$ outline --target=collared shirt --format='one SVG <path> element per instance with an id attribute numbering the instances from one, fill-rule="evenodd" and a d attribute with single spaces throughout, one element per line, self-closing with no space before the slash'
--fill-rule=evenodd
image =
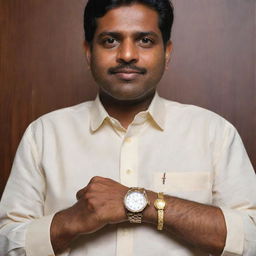
<path id="1" fill-rule="evenodd" d="M 87 185 L 93 176 L 108 177 L 130 187 L 140 187 L 205 204 L 215 205 L 221 208 L 225 218 L 227 229 L 227 237 L 223 256 L 233 256 L 237 255 L 256 256 L 256 177 L 237 131 L 232 125 L 216 114 L 201 108 L 169 101 L 161 98 L 156 94 L 148 110 L 137 114 L 126 131 L 117 120 L 108 115 L 99 99 L 50 113 L 41 117 L 28 127 L 18 148 L 11 173 L 3 195 L 0 207 L 0 255 L 9 255 L 46 256 L 54 255 L 50 240 L 50 224 L 55 213 L 71 206 L 76 202 L 76 192 Z M 108 226 L 92 234 L 80 236 L 63 255 L 78 256 L 84 255 L 89 256 L 148 256 L 152 255 L 195 256 L 203 256 L 207 254 L 179 240 L 166 231 L 159 232 L 154 225 L 122 223 Z"/>

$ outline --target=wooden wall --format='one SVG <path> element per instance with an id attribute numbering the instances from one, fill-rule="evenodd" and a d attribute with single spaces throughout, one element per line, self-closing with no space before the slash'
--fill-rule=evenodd
<path id="1" fill-rule="evenodd" d="M 83 41 L 83 30 L 82 17 L 85 0 L 72 1 L 68 0 L 28 0 L 24 1 L 14 0 L 0 0 L 0 175 L 0 196 L 6 183 L 17 146 L 24 131 L 29 123 L 41 115 L 55 109 L 79 103 L 95 97 L 96 87 L 86 67 L 82 45 Z M 209 109 L 223 116 L 236 126 L 243 140 L 254 167 L 256 168 L 256 0 L 224 0 L 220 1 L 204 0 L 173 0 L 175 7 L 175 22 L 173 34 L 174 51 L 170 67 L 159 86 L 160 94 L 170 99 L 186 103 L 198 105 Z"/>

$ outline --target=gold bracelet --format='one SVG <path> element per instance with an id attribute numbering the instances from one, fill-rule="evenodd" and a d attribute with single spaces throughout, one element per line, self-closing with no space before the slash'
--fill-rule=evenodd
<path id="1" fill-rule="evenodd" d="M 164 200 L 164 194 L 161 192 L 158 193 L 158 198 L 154 201 L 154 205 L 157 210 L 158 214 L 158 222 L 157 229 L 159 230 L 163 230 L 164 222 L 164 210 L 166 203 Z"/>

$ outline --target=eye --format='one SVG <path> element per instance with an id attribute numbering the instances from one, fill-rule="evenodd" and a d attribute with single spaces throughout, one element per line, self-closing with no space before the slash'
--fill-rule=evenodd
<path id="1" fill-rule="evenodd" d="M 142 47 L 147 47 L 145 48 L 150 47 L 154 44 L 154 41 L 150 38 L 146 37 L 142 37 L 144 38 L 141 38 L 139 42 Z"/>
<path id="2" fill-rule="evenodd" d="M 111 48 L 115 47 L 118 43 L 119 42 L 115 39 L 111 37 L 109 38 L 107 38 L 103 39 L 103 46 L 107 48 Z"/>

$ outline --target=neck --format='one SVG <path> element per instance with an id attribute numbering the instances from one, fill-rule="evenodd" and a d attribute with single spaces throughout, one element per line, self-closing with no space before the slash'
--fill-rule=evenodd
<path id="1" fill-rule="evenodd" d="M 134 119 L 134 118 L 139 112 L 146 111 L 148 108 L 155 94 L 155 90 L 153 92 L 141 99 L 137 100 L 117 100 L 106 94 L 101 92 L 99 94 L 101 102 L 106 110 L 110 116 L 116 119 L 121 123 L 123 127 L 127 129 L 129 125 Z"/>

